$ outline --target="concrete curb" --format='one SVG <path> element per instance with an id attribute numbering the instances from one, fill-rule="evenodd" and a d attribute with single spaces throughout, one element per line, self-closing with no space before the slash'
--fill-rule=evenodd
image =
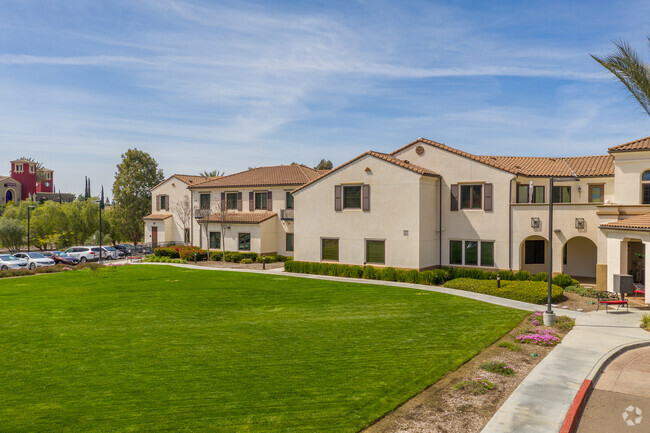
<path id="1" fill-rule="evenodd" d="M 590 395 L 598 379 L 607 366 L 622 354 L 628 351 L 643 347 L 650 346 L 650 342 L 646 341 L 623 344 L 611 350 L 601 357 L 592 369 L 578 391 L 568 412 L 559 433 L 575 433 L 579 424 L 580 419 Z"/>

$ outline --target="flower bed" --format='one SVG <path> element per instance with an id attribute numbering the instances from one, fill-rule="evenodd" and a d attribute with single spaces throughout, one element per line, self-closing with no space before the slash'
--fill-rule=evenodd
<path id="1" fill-rule="evenodd" d="M 516 341 L 523 344 L 533 344 L 541 346 L 554 346 L 560 343 L 561 340 L 557 332 L 551 329 L 534 329 L 536 330 L 531 330 L 520 333 L 517 335 L 513 335 Z"/>

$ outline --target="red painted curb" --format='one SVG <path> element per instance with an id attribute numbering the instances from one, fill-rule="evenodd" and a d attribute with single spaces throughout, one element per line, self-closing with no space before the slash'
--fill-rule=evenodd
<path id="1" fill-rule="evenodd" d="M 592 380 L 586 379 L 581 386 L 566 416 L 559 433 L 573 433 L 576 431 L 580 417 L 583 411 L 589 394 L 593 385 Z"/>

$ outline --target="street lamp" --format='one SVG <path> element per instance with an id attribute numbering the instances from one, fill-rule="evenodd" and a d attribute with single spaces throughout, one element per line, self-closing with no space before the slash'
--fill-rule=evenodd
<path id="1" fill-rule="evenodd" d="M 553 228 L 553 190 L 555 181 L 562 182 L 579 181 L 579 178 L 575 177 L 550 177 L 549 210 L 549 225 L 548 248 L 548 262 L 549 260 L 548 279 L 547 309 L 544 313 L 543 318 L 544 325 L 549 326 L 555 324 L 556 316 L 552 309 L 552 281 L 553 275 L 552 242 L 554 229 Z"/>
<path id="2" fill-rule="evenodd" d="M 103 186 L 102 184 L 101 193 L 101 199 L 94 202 L 99 204 L 99 263 L 103 262 L 102 261 L 102 211 L 104 208 L 104 195 Z"/>
<path id="3" fill-rule="evenodd" d="M 32 205 L 28 205 L 27 208 L 28 224 L 27 243 L 27 251 L 29 254 L 30 250 L 30 210 L 36 208 L 36 206 Z"/>

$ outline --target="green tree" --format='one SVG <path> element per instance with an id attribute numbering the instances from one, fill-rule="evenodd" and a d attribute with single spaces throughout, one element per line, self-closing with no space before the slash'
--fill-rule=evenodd
<path id="1" fill-rule="evenodd" d="M 158 168 L 158 164 L 148 153 L 135 149 L 130 149 L 122 155 L 122 162 L 118 164 L 113 187 L 113 210 L 115 214 L 115 219 L 120 228 L 123 238 L 128 239 L 135 244 L 143 239 L 144 227 L 142 218 L 148 214 L 151 206 L 151 194 L 149 190 L 164 179 L 162 170 Z"/>
<path id="2" fill-rule="evenodd" d="M 84 245 L 89 238 L 98 230 L 99 206 L 93 199 L 85 201 L 74 201 L 63 205 L 66 226 L 64 234 L 62 238 L 62 243 L 69 244 Z"/>
<path id="3" fill-rule="evenodd" d="M 11 252 L 20 249 L 25 239 L 26 233 L 24 226 L 18 219 L 3 217 L 0 221 L 0 244 Z"/>
<path id="4" fill-rule="evenodd" d="M 317 170 L 329 170 L 333 169 L 333 164 L 330 160 L 326 160 L 322 159 L 321 160 L 317 166 L 314 168 Z"/>
<path id="5" fill-rule="evenodd" d="M 49 246 L 55 245 L 59 247 L 65 243 L 64 241 L 66 232 L 66 217 L 63 205 L 52 201 L 47 201 L 43 204 L 38 206 L 32 213 L 30 227 L 30 240 L 32 245 L 44 251 Z"/>
<path id="6" fill-rule="evenodd" d="M 601 58 L 592 54 L 591 57 L 608 70 L 622 82 L 648 115 L 650 115 L 650 67 L 645 63 L 628 43 L 624 41 L 615 42 L 616 52 Z M 648 40 L 650 44 L 650 36 Z"/>
<path id="7" fill-rule="evenodd" d="M 216 170 L 211 170 L 213 171 L 203 171 L 199 173 L 199 176 L 208 177 L 217 177 L 224 176 L 225 174 L 225 172 Z"/>

